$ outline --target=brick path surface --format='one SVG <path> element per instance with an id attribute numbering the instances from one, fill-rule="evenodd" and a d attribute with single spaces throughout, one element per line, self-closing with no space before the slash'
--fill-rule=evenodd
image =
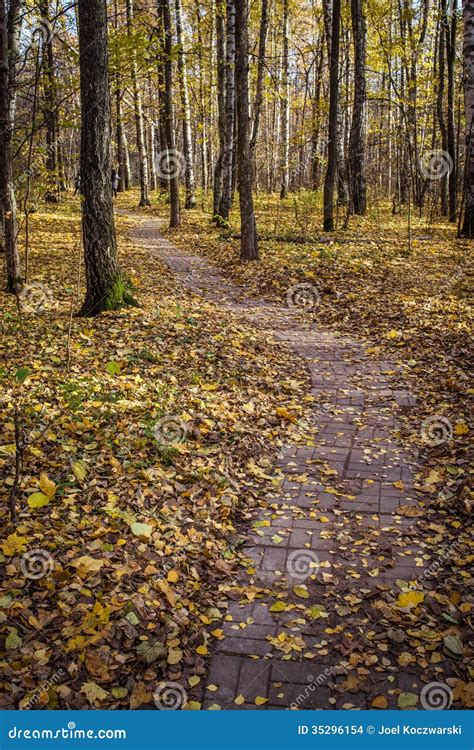
<path id="1" fill-rule="evenodd" d="M 285 306 L 244 297 L 244 290 L 224 279 L 203 257 L 179 250 L 159 235 L 157 220 L 144 220 L 133 232 L 133 239 L 159 256 L 186 287 L 226 308 L 293 349 L 306 362 L 317 403 L 314 412 L 314 445 L 284 447 L 275 464 L 285 477 L 280 488 L 256 514 L 254 522 L 246 534 L 243 551 L 249 559 L 249 568 L 240 572 L 229 595 L 228 613 L 222 626 L 226 637 L 219 640 L 212 656 L 206 684 L 199 695 L 203 709 L 368 708 L 376 695 L 386 696 L 388 708 L 396 708 L 400 691 L 419 695 L 424 683 L 436 677 L 436 667 L 410 657 L 414 650 L 385 599 L 394 600 L 401 593 L 396 581 L 416 581 L 429 562 L 429 554 L 411 534 L 418 505 L 412 494 L 413 458 L 403 451 L 395 438 L 397 410 L 415 403 L 410 394 L 389 385 L 395 368 L 388 362 L 376 362 L 365 354 L 361 343 L 316 327 Z M 399 655 L 408 652 L 401 664 Z"/>

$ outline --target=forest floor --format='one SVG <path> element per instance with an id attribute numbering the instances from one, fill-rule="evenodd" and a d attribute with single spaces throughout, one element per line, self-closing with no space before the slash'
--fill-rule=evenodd
<path id="1" fill-rule="evenodd" d="M 210 224 L 202 209 L 184 214 L 181 229 L 163 234 L 186 252 L 180 253 L 159 241 L 155 223 L 140 229 L 140 213 L 117 216 L 122 265 L 132 280 L 140 307 L 83 320 L 70 316 L 78 301 L 79 219 L 77 200 L 31 216 L 30 285 L 22 296 L 20 317 L 14 299 L 3 297 L 3 349 L 9 363 L 2 371 L 2 438 L 0 468 L 7 478 L 2 501 L 4 595 L 0 602 L 5 651 L 1 707 L 122 708 L 162 707 L 163 700 L 189 708 L 302 706 L 316 697 L 326 707 L 419 707 L 422 684 L 447 683 L 455 707 L 470 705 L 467 631 L 473 614 L 467 595 L 471 556 L 466 527 L 470 506 L 467 481 L 469 308 L 467 302 L 467 244 L 455 240 L 452 227 L 415 224 L 409 249 L 402 217 L 374 217 L 327 240 L 320 235 L 303 197 L 301 205 L 258 202 L 262 263 L 241 267 L 235 262 L 238 240 Z M 282 304 L 294 283 L 311 283 L 318 289 L 316 309 L 301 315 Z M 18 523 L 8 522 L 7 497 L 15 480 L 12 467 L 18 449 L 23 454 L 17 496 Z M 306 577 L 287 583 L 288 555 L 311 551 Z M 374 479 L 346 461 L 349 446 L 357 463 L 373 463 Z M 340 400 L 333 400 L 323 376 L 329 362 Z M 198 252 L 219 267 L 221 276 L 187 257 Z M 121 208 L 136 206 L 136 195 L 119 197 Z M 371 382 L 382 402 L 365 401 Z M 165 218 L 166 205 L 145 213 Z M 288 538 L 299 529 L 297 547 Z"/>

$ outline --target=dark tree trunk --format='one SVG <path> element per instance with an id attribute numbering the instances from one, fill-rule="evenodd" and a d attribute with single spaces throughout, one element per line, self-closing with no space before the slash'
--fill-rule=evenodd
<path id="1" fill-rule="evenodd" d="M 222 193 L 222 161 L 225 145 L 225 22 L 224 5 L 221 3 L 216 3 L 216 43 L 217 65 L 217 88 L 218 122 L 219 150 L 214 171 L 213 200 L 213 219 L 218 220 L 219 209 Z"/>
<path id="2" fill-rule="evenodd" d="M 249 139 L 249 96 L 248 73 L 249 69 L 248 52 L 248 0 L 236 0 L 235 4 L 236 16 L 236 69 L 237 137 L 238 181 L 241 221 L 241 241 L 240 258 L 242 262 L 258 259 L 258 243 L 252 191 L 252 160 Z"/>
<path id="3" fill-rule="evenodd" d="M 343 142 L 343 126 L 338 93 L 337 108 L 337 124 L 335 137 L 336 159 L 336 174 L 338 203 L 343 206 L 347 205 L 348 200 L 347 177 L 344 159 Z M 330 66 L 332 40 L 333 18 L 334 9 L 331 0 L 323 0 L 323 13 L 327 44 L 328 64 Z M 340 47 L 340 27 L 339 30 L 339 42 L 338 46 Z"/>
<path id="4" fill-rule="evenodd" d="M 157 91 L 158 107 L 159 114 L 157 131 L 158 139 L 157 151 L 158 155 L 157 162 L 157 175 L 159 187 L 161 192 L 169 192 L 168 160 L 166 156 L 168 152 L 167 145 L 165 123 L 166 116 L 165 111 L 164 91 L 165 87 L 164 67 L 163 56 L 163 49 L 158 53 L 157 77 L 158 87 Z"/>
<path id="5" fill-rule="evenodd" d="M 184 52 L 182 30 L 182 17 L 181 0 L 175 0 L 176 18 L 176 31 L 178 50 L 178 71 L 181 100 L 182 121 L 183 129 L 183 147 L 185 162 L 185 208 L 190 209 L 196 207 L 194 168 L 194 158 L 191 125 L 191 115 L 188 90 L 186 65 Z"/>
<path id="6" fill-rule="evenodd" d="M 448 217 L 450 222 L 456 222 L 456 208 L 457 168 L 455 130 L 455 90 L 454 73 L 457 18 L 457 0 L 453 0 L 451 11 L 451 21 L 449 22 L 446 13 L 442 21 L 442 25 L 444 28 L 446 43 L 447 83 L 447 150 L 449 157 L 450 170 L 448 176 L 448 200 L 449 204 Z"/>
<path id="7" fill-rule="evenodd" d="M 352 214 L 365 215 L 366 209 L 365 151 L 365 142 L 364 121 L 366 101 L 366 21 L 363 6 L 364 0 L 351 0 L 351 9 L 354 46 L 354 101 L 349 143 L 349 152 L 348 165 L 350 194 L 349 199 L 349 207 Z"/>
<path id="8" fill-rule="evenodd" d="M 330 56 L 330 93 L 328 136 L 328 150 L 327 167 L 324 186 L 324 231 L 334 231 L 334 198 L 337 170 L 338 107 L 339 85 L 339 58 L 340 36 L 340 10 L 341 0 L 333 0 L 332 11 L 332 22 Z"/>
<path id="9" fill-rule="evenodd" d="M 319 48 L 317 54 L 318 61 L 315 75 L 313 104 L 312 109 L 312 123 L 311 146 L 311 186 L 313 190 L 318 190 L 320 183 L 320 161 L 318 152 L 321 126 L 321 109 L 320 105 L 322 82 L 322 75 L 324 59 L 324 52 L 323 37 L 321 36 L 319 42 Z"/>
<path id="10" fill-rule="evenodd" d="M 198 76 L 199 84 L 198 88 L 199 104 L 199 112 L 200 144 L 201 178 L 202 189 L 206 193 L 208 188 L 209 174 L 208 151 L 207 117 L 204 90 L 205 86 L 204 75 L 204 65 L 203 42 L 201 8 L 200 0 L 195 0 L 195 15 L 197 35 L 197 55 L 199 72 Z"/>
<path id="11" fill-rule="evenodd" d="M 6 0 L 0 0 L 0 198 L 3 222 L 3 234 L 6 269 L 6 291 L 15 294 L 19 292 L 22 284 L 18 246 L 17 210 L 13 180 L 12 147 L 12 138 L 14 123 L 14 113 L 16 89 L 16 70 L 19 51 L 19 42 L 22 8 L 23 3 L 19 0 L 11 2 L 7 13 Z"/>
<path id="12" fill-rule="evenodd" d="M 162 77 L 164 84 L 162 95 L 162 117 L 164 124 L 164 134 L 166 139 L 167 161 L 167 175 L 169 179 L 170 203 L 170 227 L 178 227 L 180 222 L 179 172 L 180 174 L 181 164 L 175 147 L 174 128 L 173 94 L 172 85 L 172 43 L 171 20 L 169 0 L 158 0 L 158 6 L 161 29 L 162 48 L 159 61 L 162 68 Z"/>
<path id="13" fill-rule="evenodd" d="M 398 163 L 398 190 L 400 203 L 404 205 L 408 202 L 410 191 L 409 168 L 409 156 L 411 149 L 409 142 L 409 138 L 406 133 L 408 116 L 404 102 L 407 100 L 407 90 L 405 69 L 402 65 L 400 72 L 400 99 L 401 105 L 399 113 L 397 144 L 399 154 Z"/>
<path id="14" fill-rule="evenodd" d="M 81 107 L 81 160 L 82 224 L 85 268 L 87 291 L 79 316 L 93 316 L 104 310 L 116 309 L 134 301 L 124 286 L 118 263 L 112 201 L 110 131 L 110 114 L 107 41 L 107 11 L 106 0 L 78 0 Z"/>
<path id="15" fill-rule="evenodd" d="M 464 215 L 462 227 L 460 233 L 462 237 L 474 238 L 474 0 L 464 0 L 464 42 L 463 47 L 464 69 L 465 109 L 466 135 L 466 162 L 464 192 Z"/>
<path id="16" fill-rule="evenodd" d="M 290 110 L 289 67 L 289 13 L 288 0 L 283 0 L 283 11 L 282 28 L 283 42 L 282 65 L 282 74 L 280 99 L 281 107 L 280 115 L 281 121 L 281 142 L 280 165 L 280 198 L 284 199 L 287 195 L 289 187 L 289 124 Z"/>
<path id="17" fill-rule="evenodd" d="M 235 88 L 235 22 L 236 10 L 234 0 L 226 0 L 226 46 L 225 69 L 225 115 L 224 138 L 224 147 L 222 155 L 222 191 L 218 211 L 219 218 L 225 222 L 228 222 L 232 199 L 232 176 L 234 134 Z"/>

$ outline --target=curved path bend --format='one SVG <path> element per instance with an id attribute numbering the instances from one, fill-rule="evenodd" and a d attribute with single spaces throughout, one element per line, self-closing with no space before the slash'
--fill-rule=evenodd
<path id="1" fill-rule="evenodd" d="M 203 708 L 292 709 L 368 708 L 379 695 L 380 707 L 396 708 L 400 692 L 420 695 L 424 683 L 440 678 L 438 668 L 416 659 L 416 649 L 402 625 L 403 615 L 395 607 L 402 581 L 419 590 L 431 556 L 416 531 L 417 502 L 414 498 L 412 457 L 398 444 L 395 436 L 399 407 L 409 408 L 415 401 L 408 392 L 393 389 L 391 378 L 395 369 L 390 362 L 375 361 L 365 354 L 363 344 L 330 331 L 317 329 L 283 305 L 245 297 L 245 289 L 227 281 L 204 257 L 179 249 L 160 235 L 160 220 L 146 218 L 132 230 L 131 239 L 163 260 L 184 286 L 279 340 L 305 360 L 319 405 L 314 411 L 314 446 L 285 446 L 274 464 L 285 476 L 279 492 L 269 499 L 272 506 L 259 509 L 245 539 L 244 552 L 253 562 L 254 574 L 242 570 L 234 584 L 242 589 L 238 600 L 230 599 L 223 627 L 225 637 L 217 642 L 204 687 L 196 689 Z"/>

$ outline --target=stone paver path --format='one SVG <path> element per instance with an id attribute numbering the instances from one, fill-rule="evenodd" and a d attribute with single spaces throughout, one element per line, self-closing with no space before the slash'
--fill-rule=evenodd
<path id="1" fill-rule="evenodd" d="M 244 551 L 249 560 L 248 570 L 242 570 L 231 594 L 224 629 L 225 637 L 216 643 L 206 684 L 199 697 L 203 708 L 368 708 L 376 695 L 386 696 L 389 708 L 396 707 L 399 691 L 419 692 L 427 678 L 414 659 L 400 667 L 399 653 L 412 651 L 386 600 L 394 601 L 400 592 L 395 580 L 416 581 L 428 563 L 429 555 L 418 547 L 413 532 L 416 501 L 412 494 L 412 466 L 394 436 L 397 410 L 414 403 L 409 393 L 391 388 L 392 364 L 369 359 L 360 343 L 315 327 L 285 306 L 244 297 L 244 290 L 228 282 L 203 257 L 179 250 L 159 235 L 159 221 L 146 219 L 133 231 L 133 239 L 160 257 L 185 286 L 271 334 L 306 360 L 317 402 L 314 413 L 314 445 L 285 447 L 276 461 L 285 478 L 279 490 L 258 513 L 245 539 Z"/>

